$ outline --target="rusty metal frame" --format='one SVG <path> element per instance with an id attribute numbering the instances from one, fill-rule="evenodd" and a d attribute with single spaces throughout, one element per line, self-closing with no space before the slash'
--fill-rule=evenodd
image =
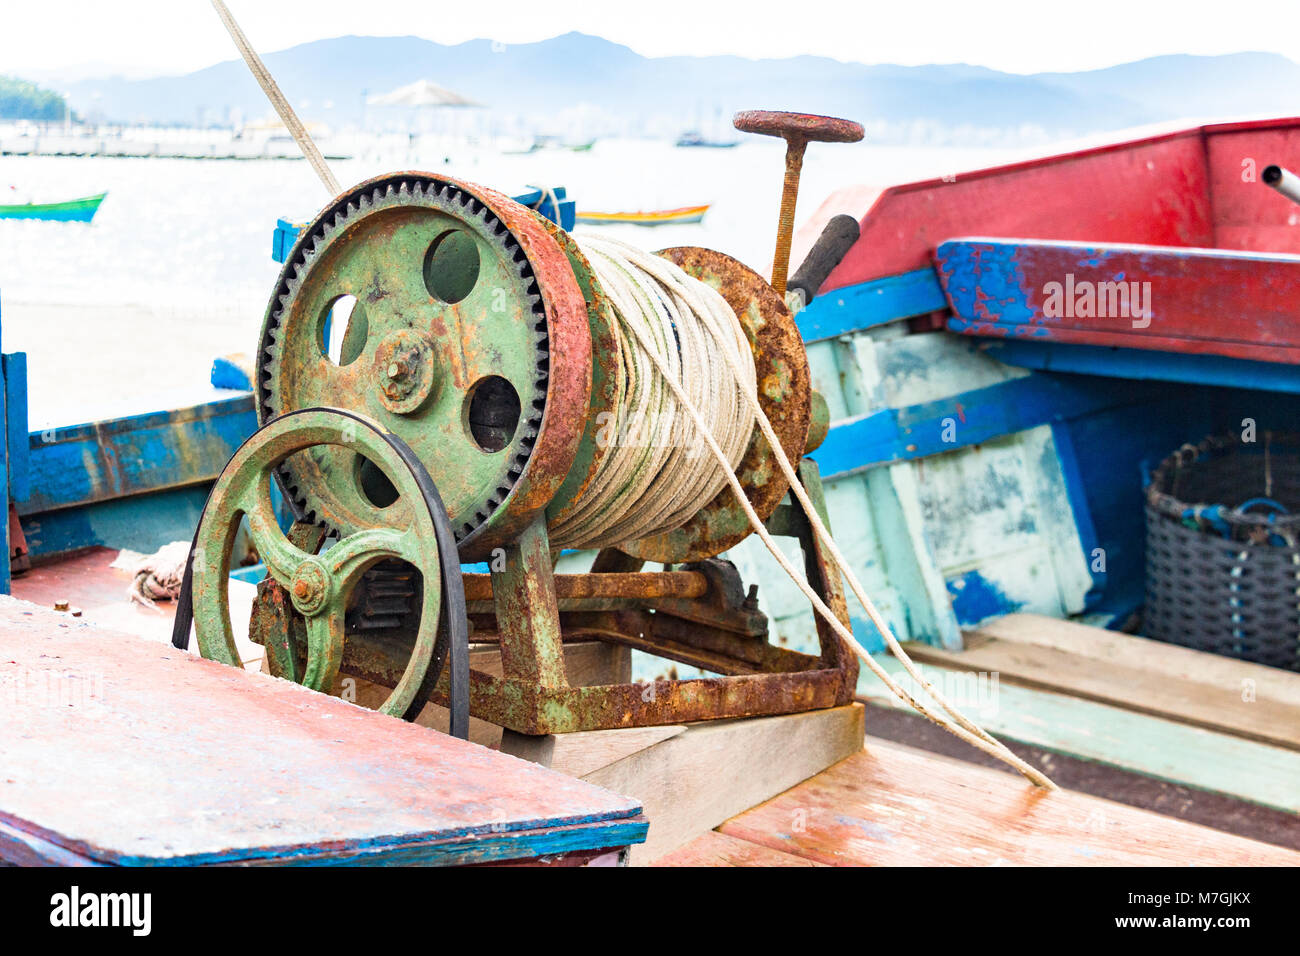
<path id="1" fill-rule="evenodd" d="M 490 603 L 484 581 L 472 579 L 468 587 L 475 642 L 501 646 L 502 676 L 471 669 L 470 714 L 521 734 L 541 735 L 799 712 L 850 703 L 858 674 L 858 661 L 829 626 L 818 618 L 819 654 L 805 654 L 768 643 L 764 628 L 755 628 L 756 611 L 723 596 L 707 571 L 640 572 L 641 561 L 613 551 L 602 552 L 589 575 L 555 576 L 543 524 L 538 520 L 508 549 L 504 570 L 492 574 Z M 721 674 L 715 677 L 590 686 L 570 686 L 565 672 L 563 643 L 595 639 L 634 648 L 668 660 Z M 849 622 L 840 576 L 821 547 L 797 502 L 786 501 L 767 522 L 771 533 L 796 537 L 803 547 L 808 581 L 847 627 Z M 390 686 L 404 666 L 406 651 L 403 641 L 368 635 L 366 641 L 348 641 L 340 672 Z M 826 521 L 822 487 L 815 463 L 804 459 L 799 466 L 800 479 Z M 433 691 L 433 701 L 446 704 L 448 690 L 445 676 Z"/>

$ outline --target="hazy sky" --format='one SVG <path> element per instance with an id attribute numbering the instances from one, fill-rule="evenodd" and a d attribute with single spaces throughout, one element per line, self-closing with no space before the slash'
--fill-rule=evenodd
<path id="1" fill-rule="evenodd" d="M 1090 69 L 1164 53 L 1212 54 L 1264 49 L 1300 59 L 1300 2 L 1223 4 L 1220 0 L 1089 0 L 1087 4 L 1054 0 L 696 0 L 683 3 L 576 0 L 226 0 L 255 46 L 263 53 L 338 34 L 414 35 L 448 44 L 481 37 L 508 43 L 530 42 L 575 29 L 605 37 L 649 56 L 725 53 L 757 58 L 817 54 L 849 61 L 908 64 L 965 62 L 1013 72 Z M 234 51 L 208 0 L 0 0 L 0 73 L 43 73 L 91 64 L 137 75 L 185 72 L 233 57 Z"/>

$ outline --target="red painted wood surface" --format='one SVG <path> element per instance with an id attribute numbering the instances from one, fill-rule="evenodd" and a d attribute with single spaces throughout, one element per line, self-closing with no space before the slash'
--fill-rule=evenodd
<path id="1" fill-rule="evenodd" d="M 1258 181 L 1259 172 L 1271 162 L 1300 168 L 1300 118 L 1200 127 L 957 175 L 953 183 L 937 179 L 892 187 L 880 193 L 855 185 L 832 194 L 800 229 L 791 261 L 798 261 L 832 215 L 846 212 L 861 219 L 861 238 L 822 286 L 822 292 L 930 266 L 934 250 L 943 240 L 970 235 L 1106 243 L 1134 243 L 1300 252 L 1300 221 L 1295 206 Z M 1254 181 L 1242 181 L 1244 159 L 1252 159 Z"/>
<path id="2" fill-rule="evenodd" d="M 1231 835 L 1081 793 L 1037 790 L 1018 776 L 868 737 L 867 749 L 773 799 L 726 822 L 718 830 L 726 836 L 811 861 L 831 865 L 1091 865 L 1300 866 L 1300 853 Z M 693 855 L 708 853 L 707 843 L 678 851 L 688 865 Z"/>
<path id="3" fill-rule="evenodd" d="M 949 328 L 967 335 L 1016 337 L 1031 341 L 1113 346 L 1294 364 L 1300 362 L 1300 257 L 1142 246 L 1109 247 L 1026 243 L 986 243 L 978 240 L 941 245 L 937 267 L 954 311 Z M 1137 315 L 1112 293 L 1120 287 L 1148 314 Z"/>
<path id="4" fill-rule="evenodd" d="M 46 841 L 81 858 L 104 863 L 351 861 L 373 863 L 388 859 L 476 863 L 506 857 L 557 855 L 622 845 L 643 839 L 644 823 L 637 801 L 499 753 L 278 680 L 232 668 L 0 596 L 0 826 Z M 0 852 L 16 841 L 0 832 Z"/>
<path id="5" fill-rule="evenodd" d="M 817 867 L 826 865 L 810 859 L 747 840 L 741 839 L 714 830 L 709 831 L 674 851 L 654 861 L 653 867 Z"/>

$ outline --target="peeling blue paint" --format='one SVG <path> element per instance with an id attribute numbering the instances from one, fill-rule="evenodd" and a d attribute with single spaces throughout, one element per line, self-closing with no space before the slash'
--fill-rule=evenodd
<path id="1" fill-rule="evenodd" d="M 946 581 L 947 588 L 952 597 L 953 609 L 960 624 L 964 626 L 975 626 L 988 619 L 1017 611 L 1023 605 L 1007 596 L 995 583 L 988 580 L 976 569 Z"/>
<path id="2" fill-rule="evenodd" d="M 1035 309 L 1031 306 L 1024 276 L 1015 257 L 1019 247 L 995 241 L 966 240 L 945 242 L 939 246 L 935 258 L 954 314 L 976 325 L 986 322 L 995 322 L 1005 325 L 1020 325 L 1035 321 Z"/>

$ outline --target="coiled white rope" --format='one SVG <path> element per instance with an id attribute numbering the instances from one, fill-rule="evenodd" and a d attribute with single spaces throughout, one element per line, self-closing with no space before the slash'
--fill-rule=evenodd
<path id="1" fill-rule="evenodd" d="M 622 359 L 636 367 L 644 360 L 651 364 L 676 401 L 673 411 L 683 410 L 714 457 L 717 467 L 697 470 L 715 473 L 707 485 L 716 489 L 706 496 L 687 499 L 694 504 L 686 516 L 711 498 L 726 481 L 764 545 L 825 621 L 892 693 L 922 715 L 987 754 L 1011 766 L 1037 786 L 1056 790 L 1052 781 L 966 717 L 921 674 L 901 646 L 820 519 L 757 399 L 752 354 L 748 348 L 718 348 L 717 354 L 733 374 L 732 387 L 717 392 L 691 387 L 690 375 L 683 376 L 683 366 L 700 365 L 689 355 L 696 338 L 681 334 L 692 325 L 708 326 L 717 337 L 709 340 L 745 343 L 739 321 L 718 293 L 661 258 L 623 243 L 582 237 L 578 242 L 589 258 L 618 315 L 620 334 L 629 334 L 637 347 Z M 718 406 L 731 401 L 733 391 L 741 391 L 750 411 L 749 421 L 757 423 L 803 511 L 875 627 L 906 671 L 947 714 L 947 718 L 919 701 L 886 672 L 807 583 L 776 544 L 743 492 L 733 470 L 749 438 L 747 429 L 738 452 L 733 444 L 725 448 L 714 429 L 724 419 L 740 425 L 741 419 L 721 415 Z M 666 349 L 664 338 L 656 338 L 659 297 L 632 294 L 630 288 L 648 289 L 644 276 L 652 276 L 679 308 L 671 321 L 681 338 L 679 349 Z M 731 332 L 723 336 L 716 329 L 724 318 L 716 303 L 721 300 Z M 611 534 L 607 543 L 632 540 L 635 536 Z M 632 402 L 626 406 L 629 416 L 642 406 Z M 728 431 L 725 436 L 731 443 L 739 437 Z M 614 524 L 609 531 L 622 530 L 626 524 Z"/>
<path id="2" fill-rule="evenodd" d="M 548 533 L 553 546 L 597 548 L 642 538 L 677 528 L 723 489 L 727 478 L 713 462 L 676 396 L 677 389 L 697 409 L 733 471 L 745 453 L 755 420 L 745 396 L 757 388 L 752 353 L 734 313 L 717 291 L 691 278 L 675 264 L 659 258 L 633 259 L 638 250 L 614 240 L 583 237 L 577 240 L 610 302 L 617 349 L 609 373 L 616 376 L 618 401 L 596 436 L 604 451 L 593 478 L 572 504 L 552 519 Z"/>

